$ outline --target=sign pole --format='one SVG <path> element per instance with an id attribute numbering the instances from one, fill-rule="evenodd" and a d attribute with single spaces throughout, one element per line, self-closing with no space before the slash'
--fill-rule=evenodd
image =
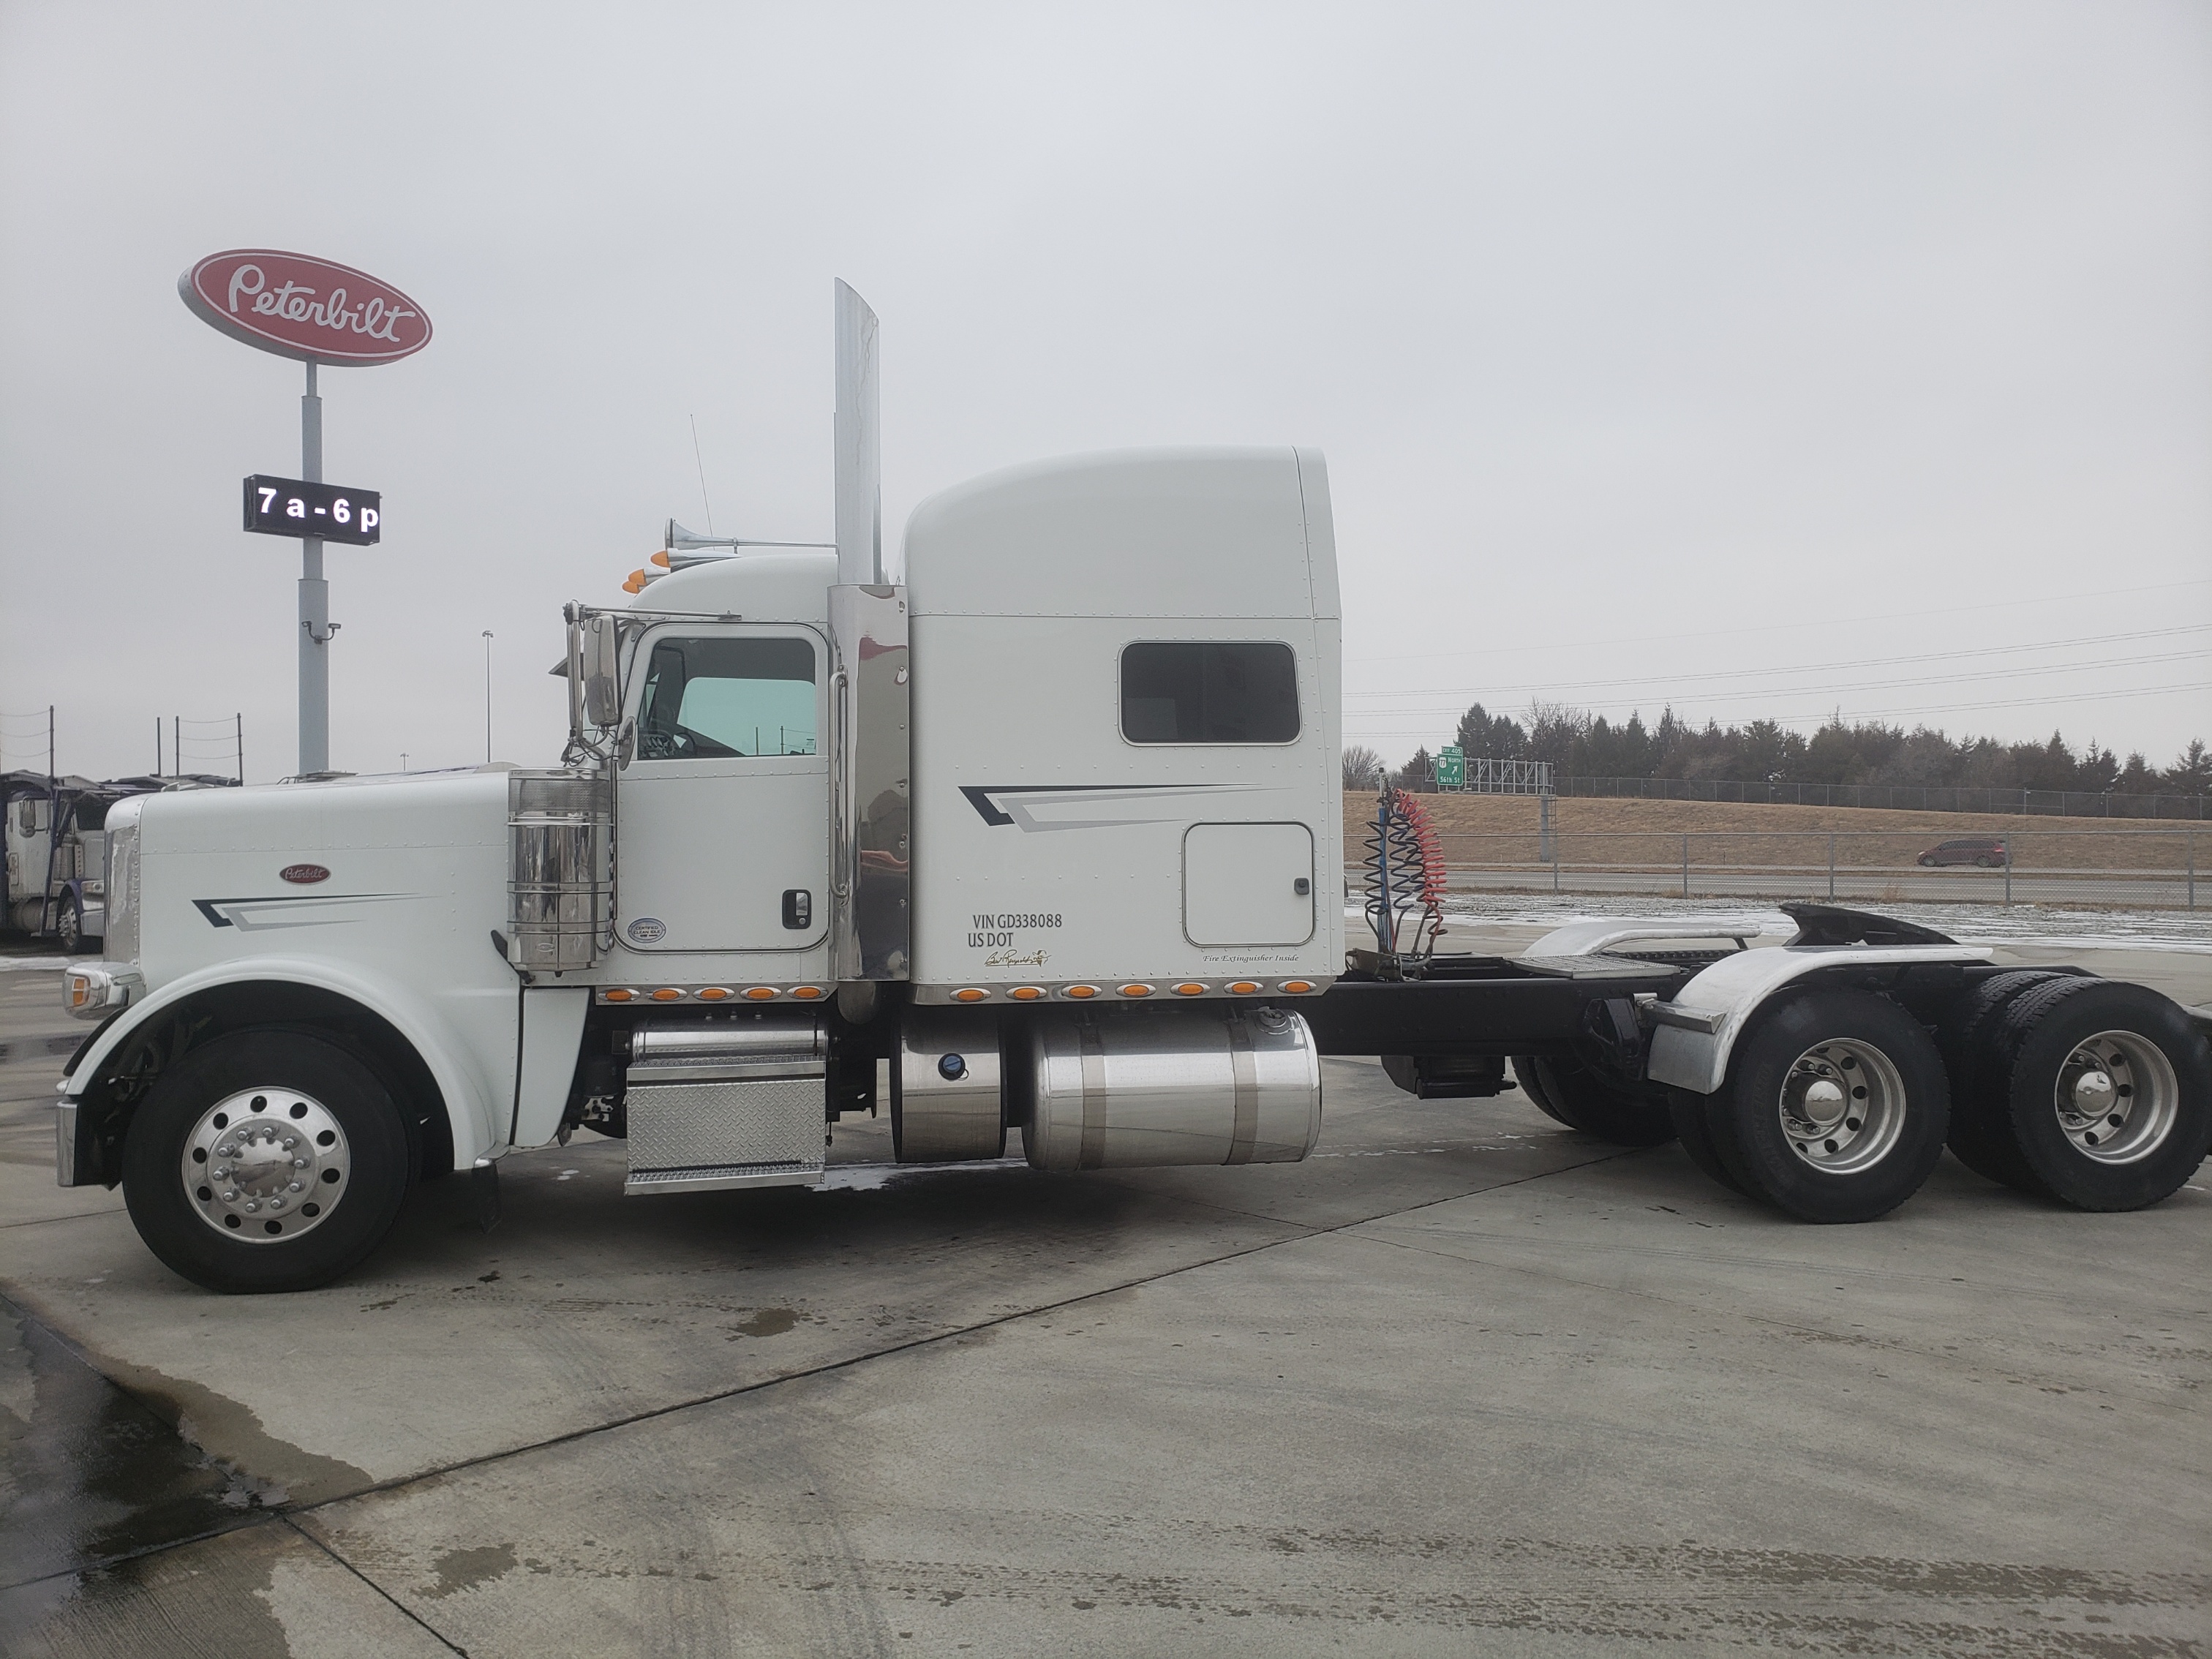
<path id="1" fill-rule="evenodd" d="M 327 648 L 330 635 L 327 583 L 324 577 L 322 538 L 312 537 L 302 539 L 302 572 L 299 587 L 300 641 L 298 680 L 299 725 L 297 772 L 303 775 L 329 770 L 329 684 Z M 317 362 L 310 357 L 306 363 L 306 386 L 301 413 L 302 480 L 312 483 L 322 482 L 321 401 L 317 392 Z"/>

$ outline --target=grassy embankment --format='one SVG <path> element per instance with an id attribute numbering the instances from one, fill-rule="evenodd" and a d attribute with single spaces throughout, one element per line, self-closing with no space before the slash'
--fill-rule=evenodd
<path id="1" fill-rule="evenodd" d="M 2194 832 L 2200 872 L 2212 867 L 2212 825 L 2129 823 L 2089 826 L 2083 819 L 1903 811 L 1881 809 L 1570 797 L 1553 801 L 1552 821 L 1562 862 L 1670 869 L 1681 861 L 1681 836 L 1690 835 L 1692 867 L 1825 866 L 1832 833 L 1838 869 L 1894 869 L 1914 865 L 1920 854 L 1941 840 L 1997 835 L 2010 840 L 2015 868 L 2094 871 L 2180 870 Z M 1447 862 L 1455 865 L 1528 865 L 1536 860 L 1539 803 L 1531 797 L 1433 793 L 1419 798 L 1443 837 Z M 1373 817 L 1376 797 L 1372 792 L 1346 792 L 1346 856 L 1356 860 Z"/>

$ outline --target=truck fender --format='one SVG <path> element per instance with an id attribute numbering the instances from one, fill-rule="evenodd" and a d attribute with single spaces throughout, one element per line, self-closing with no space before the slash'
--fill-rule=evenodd
<path id="1" fill-rule="evenodd" d="M 512 1110 L 512 1072 L 495 1077 L 482 1076 L 469 1047 L 448 1018 L 427 1000 L 388 978 L 341 970 L 325 960 L 264 957 L 226 961 L 174 979 L 97 1032 L 89 1045 L 74 1059 L 61 1089 L 67 1101 L 79 1101 L 111 1055 L 136 1032 L 165 1011 L 210 989 L 246 981 L 274 981 L 313 987 L 350 1000 L 386 1020 L 412 1046 L 444 1097 L 457 1167 L 465 1168 L 489 1151 L 505 1147 Z M 514 1048 L 514 1000 L 508 997 L 503 1029 L 483 1059 L 513 1066 Z"/>
<path id="2" fill-rule="evenodd" d="M 1947 944 L 1888 945 L 1788 945 L 1735 952 L 1705 968 L 1685 983 L 1672 1000 L 1644 1004 L 1642 1012 L 1654 1024 L 1645 1075 L 1653 1081 L 1707 1095 L 1718 1091 L 1725 1078 L 1733 1048 L 1757 1010 L 1792 983 L 1826 969 L 1895 966 L 1931 963 L 1986 963 L 1995 954 L 1986 948 Z"/>

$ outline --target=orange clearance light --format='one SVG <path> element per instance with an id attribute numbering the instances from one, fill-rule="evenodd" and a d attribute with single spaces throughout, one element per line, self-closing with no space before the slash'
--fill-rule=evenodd
<path id="1" fill-rule="evenodd" d="M 1183 996 L 1195 996 L 1203 994 L 1207 988 L 1204 984 L 1194 982 L 1186 982 L 1176 985 L 1172 988 L 1176 994 Z"/>
<path id="2" fill-rule="evenodd" d="M 666 550 L 661 550 L 651 554 L 648 562 L 665 570 L 671 568 L 670 556 Z"/>
<path id="3" fill-rule="evenodd" d="M 604 994 L 605 1000 L 611 1002 L 626 1002 L 634 999 L 635 992 L 626 988 L 615 988 L 605 991 Z"/>
<path id="4" fill-rule="evenodd" d="M 1099 994 L 1098 988 L 1086 984 L 1074 984 L 1066 988 L 1062 994 L 1073 1000 L 1086 1000 L 1095 997 Z"/>
<path id="5" fill-rule="evenodd" d="M 699 1000 L 716 1001 L 726 999 L 732 994 L 727 988 L 710 987 L 700 989 L 696 994 Z"/>
<path id="6" fill-rule="evenodd" d="M 1290 980 L 1283 982 L 1281 988 L 1284 992 L 1294 994 L 1301 994 L 1312 991 L 1314 987 L 1311 981 L 1302 980 Z"/>
<path id="7" fill-rule="evenodd" d="M 970 987 L 958 989 L 952 993 L 953 1000 L 964 1003 L 974 1003 L 987 999 L 989 994 L 988 991 L 981 988 Z"/>
<path id="8" fill-rule="evenodd" d="M 658 1001 L 671 1001 L 683 999 L 686 994 L 682 989 L 672 988 L 659 988 L 651 993 L 652 1000 Z"/>
<path id="9" fill-rule="evenodd" d="M 1239 981 L 1230 983 L 1225 988 L 1231 994 L 1237 995 L 1250 995 L 1259 993 L 1262 988 L 1258 982 L 1248 981 Z"/>
<path id="10" fill-rule="evenodd" d="M 645 573 L 641 569 L 632 572 L 622 583 L 623 591 L 634 595 L 641 592 L 645 583 Z"/>
<path id="11" fill-rule="evenodd" d="M 746 999 L 757 1001 L 763 1001 L 774 999 L 779 994 L 775 988 L 755 986 L 746 989 L 744 994 Z"/>
<path id="12" fill-rule="evenodd" d="M 1154 988 L 1149 984 L 1132 983 L 1118 987 L 1118 994 L 1127 998 L 1139 998 L 1146 997 L 1153 994 Z"/>
<path id="13" fill-rule="evenodd" d="M 1042 988 L 1032 986 L 1023 986 L 1012 988 L 1007 994 L 1012 1000 L 1025 1002 L 1039 1000 L 1046 994 Z"/>
<path id="14" fill-rule="evenodd" d="M 809 1000 L 820 999 L 824 994 L 823 988 L 810 985 L 793 988 L 791 994 L 795 999 Z"/>

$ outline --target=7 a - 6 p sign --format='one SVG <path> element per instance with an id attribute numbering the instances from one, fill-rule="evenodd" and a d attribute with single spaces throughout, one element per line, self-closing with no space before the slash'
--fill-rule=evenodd
<path id="1" fill-rule="evenodd" d="M 380 492 L 254 474 L 244 479 L 244 528 L 249 532 L 302 538 L 313 538 L 358 545 L 375 544 L 380 538 L 381 515 Z"/>

